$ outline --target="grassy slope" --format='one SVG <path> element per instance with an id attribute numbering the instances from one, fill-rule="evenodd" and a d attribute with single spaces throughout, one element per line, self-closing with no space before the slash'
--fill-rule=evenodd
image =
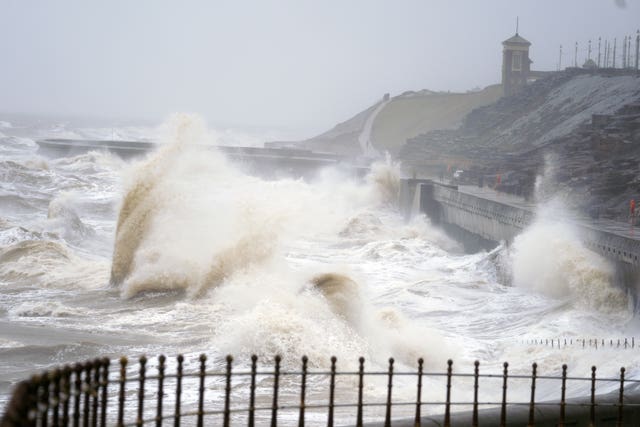
<path id="1" fill-rule="evenodd" d="M 479 92 L 465 93 L 438 93 L 416 94 L 409 96 L 399 96 L 394 98 L 378 115 L 373 126 L 372 139 L 374 146 L 381 151 L 388 151 L 392 153 L 397 153 L 406 140 L 434 129 L 450 129 L 458 126 L 465 115 L 475 108 L 493 103 L 502 96 L 502 89 L 500 85 L 492 85 Z"/>

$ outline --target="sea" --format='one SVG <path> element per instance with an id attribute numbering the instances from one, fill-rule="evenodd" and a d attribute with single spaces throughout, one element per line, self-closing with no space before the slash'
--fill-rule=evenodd
<path id="1" fill-rule="evenodd" d="M 599 377 L 617 378 L 625 366 L 627 379 L 640 379 L 640 347 L 615 346 L 616 340 L 638 336 L 634 297 L 616 283 L 612 264 L 584 247 L 576 230 L 553 214 L 563 203 L 540 203 L 538 219 L 511 242 L 471 254 L 421 214 L 408 218 L 396 207 L 402 166 L 388 156 L 373 162 L 367 175 L 361 178 L 342 169 L 324 168 L 311 177 L 285 176 L 262 178 L 215 149 L 216 144 L 257 146 L 270 136 L 215 129 L 196 115 L 176 114 L 159 124 L 103 127 L 52 119 L 0 119 L 0 410 L 6 405 L 14 383 L 52 367 L 98 357 L 129 358 L 184 355 L 188 367 L 197 366 L 198 354 L 205 353 L 212 369 L 224 369 L 226 355 L 233 355 L 235 367 L 247 368 L 254 353 L 262 366 L 271 367 L 276 354 L 281 356 L 283 369 L 298 370 L 302 355 L 308 356 L 310 369 L 327 370 L 335 355 L 337 370 L 357 370 L 359 356 L 365 357 L 367 369 L 385 371 L 390 357 L 394 358 L 396 371 L 415 371 L 419 357 L 429 372 L 445 372 L 450 358 L 455 372 L 472 373 L 476 359 L 483 373 L 501 374 L 505 360 L 512 374 L 528 375 L 535 361 L 539 376 L 558 376 L 566 363 L 570 377 L 589 377 L 595 364 Z M 139 158 L 123 159 L 107 151 L 72 152 L 53 157 L 40 153 L 37 141 L 44 138 L 154 140 L 159 148 Z M 415 399 L 415 378 L 399 379 L 394 386 L 394 399 Z M 559 398 L 558 382 L 538 383 L 536 400 Z M 423 399 L 444 400 L 444 379 L 436 378 L 424 391 Z M 367 385 L 365 398 L 385 401 L 385 378 Z M 499 380 L 480 387 L 480 400 L 497 400 L 502 392 Z M 509 388 L 512 399 L 528 401 L 531 385 L 526 380 Z M 567 389 L 569 396 L 586 396 L 591 383 L 575 381 Z M 469 399 L 470 386 L 453 386 L 454 398 Z M 619 384 L 598 383 L 599 394 L 616 390 Z M 581 345 L 581 339 L 606 340 L 606 346 Z M 309 386 L 323 394 L 327 384 L 320 381 Z M 341 389 L 355 392 L 355 385 L 346 382 Z M 565 345 L 549 345 L 554 339 Z M 443 411 L 435 406 L 424 411 Z M 238 389 L 249 379 L 240 379 Z"/>

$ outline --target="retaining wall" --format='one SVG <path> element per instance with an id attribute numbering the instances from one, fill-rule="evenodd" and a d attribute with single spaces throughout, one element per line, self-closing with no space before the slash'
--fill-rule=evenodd
<path id="1" fill-rule="evenodd" d="M 474 251 L 480 248 L 494 247 L 501 241 L 510 242 L 535 220 L 535 213 L 532 209 L 508 203 L 489 199 L 459 191 L 459 187 L 422 179 L 407 179 L 401 181 L 400 192 L 400 208 L 407 218 L 416 213 L 424 213 L 436 224 L 440 226 L 464 244 L 467 250 Z M 615 262 L 618 281 L 635 290 L 640 291 L 638 280 L 640 268 L 640 227 L 638 227 L 638 237 L 625 235 L 629 233 L 616 232 L 616 224 L 612 222 L 597 221 L 591 224 L 581 221 L 574 224 L 584 244 L 590 249 Z"/>

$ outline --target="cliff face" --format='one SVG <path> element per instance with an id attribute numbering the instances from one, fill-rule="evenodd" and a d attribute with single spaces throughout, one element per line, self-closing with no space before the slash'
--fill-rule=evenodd
<path id="1" fill-rule="evenodd" d="M 476 109 L 467 115 L 459 129 L 429 132 L 412 139 L 402 148 L 399 157 L 408 168 L 434 174 L 449 166 L 465 169 L 466 179 L 475 184 L 483 176 L 485 181 L 494 183 L 496 174 L 501 174 L 501 186 L 503 190 L 526 195 L 533 193 L 536 176 L 544 174 L 549 182 L 553 182 L 555 191 L 567 195 L 570 203 L 593 214 L 620 218 L 627 214 L 626 207 L 630 198 L 640 198 L 640 182 L 638 166 L 640 159 L 640 76 L 606 70 L 596 71 L 571 70 L 552 74 L 526 87 L 524 91 L 514 96 L 502 98 L 494 104 Z"/>

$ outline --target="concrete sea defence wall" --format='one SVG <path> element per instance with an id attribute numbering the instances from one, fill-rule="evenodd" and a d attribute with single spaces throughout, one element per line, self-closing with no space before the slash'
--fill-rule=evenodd
<path id="1" fill-rule="evenodd" d="M 529 225 L 533 223 L 535 216 L 535 209 L 530 205 L 519 204 L 508 200 L 495 200 L 465 191 L 456 186 L 423 179 L 406 179 L 401 181 L 399 200 L 399 205 L 406 218 L 417 213 L 426 214 L 433 223 L 441 227 L 464 245 L 467 251 L 475 251 L 482 248 L 491 248 L 503 241 L 508 244 Z M 593 251 L 613 261 L 616 266 L 617 281 L 638 292 L 640 288 L 638 277 L 640 269 L 640 227 L 637 231 L 629 225 L 603 220 L 577 220 L 573 223 L 578 230 L 584 244 Z"/>

